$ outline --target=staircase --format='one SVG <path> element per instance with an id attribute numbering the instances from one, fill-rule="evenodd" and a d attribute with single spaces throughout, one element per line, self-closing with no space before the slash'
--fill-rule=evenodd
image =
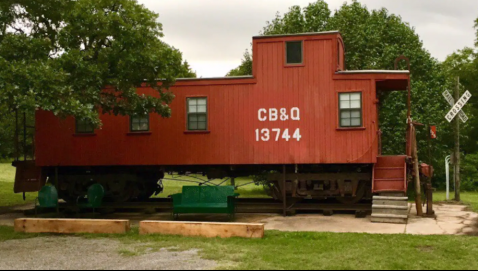
<path id="1" fill-rule="evenodd" d="M 377 164 L 375 164 L 373 174 L 373 192 L 379 194 L 378 196 L 374 196 L 372 210 L 372 222 L 379 223 L 385 223 L 406 224 L 408 220 L 409 209 L 408 204 L 408 197 L 406 197 L 407 188 L 406 167 L 406 156 L 379 156 L 377 159 Z"/>
<path id="2" fill-rule="evenodd" d="M 377 223 L 386 223 L 403 224 L 407 224 L 409 211 L 408 200 L 404 193 L 383 193 L 379 196 L 373 196 L 372 217 L 372 222 Z"/>

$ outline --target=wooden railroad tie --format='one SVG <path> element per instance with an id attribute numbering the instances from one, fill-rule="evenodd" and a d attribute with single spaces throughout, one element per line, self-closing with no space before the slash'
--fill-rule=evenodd
<path id="1" fill-rule="evenodd" d="M 219 237 L 224 238 L 238 237 L 247 238 L 264 238 L 264 224 L 227 223 L 212 223 L 192 222 L 146 221 L 142 221 L 140 224 L 140 229 L 139 231 L 141 235 L 152 234 L 177 235 L 188 236 L 195 236 L 211 238 Z"/>
<path id="2" fill-rule="evenodd" d="M 78 219 L 22 219 L 16 219 L 14 223 L 14 228 L 16 232 L 31 233 L 53 233 L 64 234 L 81 233 L 104 234 L 126 234 L 130 229 L 130 220 L 100 220 Z"/>

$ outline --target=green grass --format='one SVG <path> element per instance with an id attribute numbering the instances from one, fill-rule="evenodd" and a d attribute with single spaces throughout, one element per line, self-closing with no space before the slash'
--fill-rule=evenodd
<path id="1" fill-rule="evenodd" d="M 18 233 L 14 232 L 13 227 L 4 226 L 0 226 L 0 242 L 8 241 L 9 240 L 24 239 L 37 237 L 42 235 L 36 234 L 30 234 Z"/>
<path id="2" fill-rule="evenodd" d="M 221 268 L 242 270 L 247 269 L 273 270 L 296 269 L 338 269 L 342 270 L 369 269 L 478 269 L 478 262 L 475 257 L 478 253 L 478 241 L 477 237 L 457 236 L 426 236 L 392 235 L 346 234 L 328 233 L 288 233 L 273 231 L 267 231 L 264 239 L 255 240 L 235 238 L 229 239 L 214 239 L 168 236 L 155 235 L 145 236 L 139 236 L 136 228 L 130 233 L 123 235 L 103 235 L 99 237 L 113 238 L 127 245 L 118 252 L 124 256 L 132 257 L 143 254 L 147 251 L 153 252 L 165 247 L 177 251 L 183 251 L 193 249 L 199 249 L 201 258 L 218 261 Z M 100 238 L 92 235 L 82 235 L 88 238 Z M 130 251 L 127 247 L 134 247 Z"/>
<path id="3" fill-rule="evenodd" d="M 267 198 L 268 196 L 266 195 L 262 186 L 257 186 L 254 184 L 248 184 L 253 181 L 248 178 L 236 178 L 236 186 L 241 186 L 236 193 L 240 193 L 242 198 Z M 163 182 L 164 188 L 164 192 L 157 196 L 163 198 L 173 194 L 182 193 L 182 186 L 197 186 L 199 183 L 189 182 L 182 182 L 171 180 L 164 180 Z M 177 179 L 203 182 L 193 177 L 181 176 Z M 215 180 L 210 183 L 213 184 L 219 184 L 225 180 Z M 224 185 L 230 185 L 230 180 L 221 184 Z M 168 179 L 174 178 L 168 174 L 166 177 Z M 201 179 L 204 179 L 204 177 L 196 176 Z M 242 187 L 241 185 L 246 185 Z"/>
<path id="4" fill-rule="evenodd" d="M 10 206 L 19 205 L 31 202 L 37 197 L 37 193 L 27 193 L 26 196 L 27 201 L 23 201 L 23 194 L 14 194 L 13 189 L 15 174 L 15 168 L 10 164 L 3 163 L 5 164 L 0 164 L 0 207 L 5 207 Z"/>
<path id="5" fill-rule="evenodd" d="M 251 269 L 257 270 L 312 269 L 333 269 L 346 270 L 367 269 L 378 270 L 376 269 L 445 270 L 474 270 L 478 269 L 478 262 L 475 257 L 478 253 L 478 238 L 468 236 L 422 236 L 400 235 L 380 235 L 337 233 L 289 233 L 273 231 L 267 231 L 264 239 L 245 239 L 237 238 L 225 239 L 215 238 L 211 239 L 186 237 L 154 235 L 142 236 L 138 235 L 138 229 L 134 228 L 132 232 L 125 235 L 75 235 L 87 238 L 107 238 L 117 240 L 124 244 L 116 252 L 125 257 L 133 257 L 165 248 L 175 251 L 183 251 L 193 249 L 199 249 L 201 258 L 217 261 L 221 268 L 238 270 Z M 45 235 L 31 235 L 15 233 L 11 227 L 0 227 L 0 242 L 15 239 L 31 238 Z"/>
<path id="6" fill-rule="evenodd" d="M 470 207 L 473 211 L 478 212 L 478 192 L 462 192 L 461 195 L 461 201 L 465 204 L 469 205 Z M 439 191 L 441 192 L 435 192 L 434 195 L 434 201 L 437 202 L 442 202 L 446 201 L 446 192 Z M 450 193 L 450 199 L 452 200 L 455 198 L 454 193 L 452 190 Z"/>

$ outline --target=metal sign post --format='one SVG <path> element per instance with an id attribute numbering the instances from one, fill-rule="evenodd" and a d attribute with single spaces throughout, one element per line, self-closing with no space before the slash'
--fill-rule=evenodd
<path id="1" fill-rule="evenodd" d="M 467 90 L 460 99 L 460 77 L 457 78 L 457 83 L 454 95 L 456 97 L 453 99 L 448 91 L 444 91 L 443 95 L 447 101 L 451 104 L 458 100 L 453 106 L 452 108 L 445 117 L 448 122 L 452 122 L 455 118 L 454 132 L 455 148 L 453 157 L 454 165 L 455 194 L 455 201 L 461 201 L 460 194 L 460 121 L 457 119 L 455 119 L 457 115 L 461 115 L 460 116 L 461 121 L 465 123 L 469 119 L 466 115 L 462 110 L 473 95 Z"/>
<path id="2" fill-rule="evenodd" d="M 446 201 L 449 201 L 450 197 L 450 178 L 449 174 L 450 170 L 449 166 L 451 161 L 451 155 L 450 155 L 445 158 L 446 180 Z"/>

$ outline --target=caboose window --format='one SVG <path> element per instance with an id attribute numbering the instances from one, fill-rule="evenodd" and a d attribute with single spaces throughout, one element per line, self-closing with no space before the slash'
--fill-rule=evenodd
<path id="1" fill-rule="evenodd" d="M 76 120 L 76 133 L 79 134 L 90 134 L 94 133 L 95 129 L 94 125 L 89 120 L 77 119 Z"/>
<path id="2" fill-rule="evenodd" d="M 149 114 L 144 116 L 131 116 L 130 119 L 130 130 L 133 132 L 146 132 L 150 130 L 149 124 L 150 122 Z"/>
<path id="3" fill-rule="evenodd" d="M 303 42 L 301 41 L 292 41 L 290 42 L 286 42 L 286 63 L 294 65 L 295 64 L 302 64 L 303 62 Z"/>
<path id="4" fill-rule="evenodd" d="M 340 99 L 339 103 L 340 113 L 340 127 L 362 127 L 362 93 L 341 93 L 339 95 Z"/>
<path id="5" fill-rule="evenodd" d="M 203 131 L 207 130 L 207 98 L 187 98 L 188 111 L 188 115 L 187 124 L 188 130 L 193 131 Z"/>

